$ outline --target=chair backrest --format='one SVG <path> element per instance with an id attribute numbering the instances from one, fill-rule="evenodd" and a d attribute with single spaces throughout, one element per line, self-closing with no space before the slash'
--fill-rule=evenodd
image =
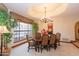
<path id="1" fill-rule="evenodd" d="M 40 44 L 44 45 L 48 45 L 48 39 L 49 39 L 48 35 L 43 35 L 42 38 L 42 43 Z"/>
<path id="2" fill-rule="evenodd" d="M 41 37 L 41 33 L 36 33 L 35 38 L 36 39 L 40 39 Z"/>
<path id="3" fill-rule="evenodd" d="M 29 41 L 33 40 L 33 38 L 28 36 L 27 34 L 26 36 L 26 40 Z"/>
<path id="4" fill-rule="evenodd" d="M 30 46 L 35 45 L 34 40 L 29 38 L 27 34 L 26 37 L 26 39 L 29 47 Z"/>
<path id="5" fill-rule="evenodd" d="M 28 42 L 28 35 L 26 35 L 26 39 Z"/>
<path id="6" fill-rule="evenodd" d="M 50 36 L 50 40 L 49 44 L 55 44 L 56 39 L 56 35 L 55 34 L 51 34 Z"/>
<path id="7" fill-rule="evenodd" d="M 61 34 L 62 33 L 56 33 L 56 37 L 58 41 L 59 40 L 60 42 Z"/>
<path id="8" fill-rule="evenodd" d="M 26 35 L 26 39 L 28 44 L 30 44 L 30 42 L 28 36 L 29 35 Z"/>

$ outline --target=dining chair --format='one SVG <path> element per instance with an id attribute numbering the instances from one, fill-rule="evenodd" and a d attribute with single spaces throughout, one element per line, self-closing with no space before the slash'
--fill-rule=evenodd
<path id="1" fill-rule="evenodd" d="M 60 47 L 60 43 L 61 33 L 56 33 L 57 43 Z"/>
<path id="2" fill-rule="evenodd" d="M 28 38 L 28 35 L 26 35 L 26 37 L 28 45 L 28 53 L 30 49 L 36 49 L 35 46 L 35 41 L 31 38 L 32 39 Z"/>
<path id="3" fill-rule="evenodd" d="M 55 34 L 51 34 L 50 36 L 49 47 L 49 51 L 52 46 L 53 46 L 55 50 L 57 47 L 57 42 L 56 35 Z"/>
<path id="4" fill-rule="evenodd" d="M 45 47 L 47 50 L 47 52 L 49 47 L 48 44 L 48 39 L 49 39 L 48 35 L 43 35 L 42 37 L 41 48 L 41 54 L 42 52 L 42 51 Z"/>
<path id="5" fill-rule="evenodd" d="M 41 43 L 42 39 L 41 38 L 41 33 L 36 33 L 35 36 L 34 41 L 35 39 L 35 46 L 38 52 L 39 52 L 39 47 Z"/>
<path id="6" fill-rule="evenodd" d="M 36 32 L 35 37 L 36 40 L 40 40 L 41 38 L 41 33 L 37 33 Z"/>

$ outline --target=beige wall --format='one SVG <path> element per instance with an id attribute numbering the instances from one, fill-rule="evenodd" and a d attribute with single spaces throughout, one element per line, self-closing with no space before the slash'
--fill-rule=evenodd
<path id="1" fill-rule="evenodd" d="M 74 30 L 75 32 L 74 27 L 76 22 L 79 21 L 79 17 L 58 17 L 54 19 L 53 24 L 53 33 L 60 32 L 61 34 L 61 41 L 66 40 L 64 41 L 69 41 L 73 40 L 74 42 L 75 38 L 75 34 Z M 35 21 L 38 23 L 39 27 L 39 33 L 44 27 L 47 31 L 47 23 L 43 23 L 39 21 Z"/>

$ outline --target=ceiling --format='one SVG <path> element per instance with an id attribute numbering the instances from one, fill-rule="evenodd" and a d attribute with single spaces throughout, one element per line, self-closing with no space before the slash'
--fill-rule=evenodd
<path id="1" fill-rule="evenodd" d="M 4 3 L 4 4 L 10 11 L 13 11 L 28 18 L 32 19 L 39 19 L 39 17 L 38 16 L 41 16 L 39 15 L 40 12 L 39 13 L 37 13 L 34 15 L 29 12 L 32 12 L 33 10 L 32 10 L 33 8 L 31 8 L 37 6 L 36 8 L 40 7 L 40 5 L 43 6 L 43 3 Z M 52 12 L 50 12 L 52 14 L 49 17 L 53 18 L 52 17 L 62 16 L 62 17 L 73 17 L 73 16 L 75 17 L 75 16 L 79 16 L 79 4 L 78 3 L 68 3 L 68 4 L 65 4 L 66 6 L 65 6 L 66 7 L 65 10 L 62 13 L 56 14 L 56 15 L 54 14 L 53 9 Z M 42 11 L 41 8 L 38 9 L 38 10 L 37 9 L 35 9 L 35 11 L 34 12 L 39 11 L 39 9 L 40 9 L 40 11 L 44 12 L 44 10 Z M 58 11 L 62 11 L 64 8 L 61 9 L 61 10 Z M 50 5 L 53 6 L 53 4 Z M 29 10 L 31 10 L 29 11 Z M 43 16 L 42 14 L 41 14 Z M 55 4 L 55 3 L 54 3 Z M 59 4 L 60 5 L 60 4 Z M 47 6 L 46 6 L 47 7 Z M 52 8 L 51 8 L 52 9 Z M 57 13 L 57 12 L 56 12 Z M 38 16 L 37 16 L 38 15 Z M 36 17 L 35 17 L 36 16 Z M 37 17 L 38 17 L 38 18 Z"/>

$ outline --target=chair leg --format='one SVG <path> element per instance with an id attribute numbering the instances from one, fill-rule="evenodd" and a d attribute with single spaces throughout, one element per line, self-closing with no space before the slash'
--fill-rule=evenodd
<path id="1" fill-rule="evenodd" d="M 39 51 L 39 44 L 37 47 L 38 53 Z"/>
<path id="2" fill-rule="evenodd" d="M 54 44 L 54 48 L 56 51 L 57 45 L 57 44 Z"/>
<path id="3" fill-rule="evenodd" d="M 37 51 L 37 46 L 35 44 L 35 51 Z"/>
<path id="4" fill-rule="evenodd" d="M 47 44 L 47 51 L 49 51 L 49 46 Z"/>
<path id="5" fill-rule="evenodd" d="M 60 46 L 60 42 L 59 41 L 58 46 Z"/>
<path id="6" fill-rule="evenodd" d="M 28 46 L 28 51 L 29 53 L 30 46 Z"/>
<path id="7" fill-rule="evenodd" d="M 42 47 L 41 49 L 41 54 L 42 52 Z"/>
<path id="8" fill-rule="evenodd" d="M 50 52 L 50 45 L 48 47 Z"/>
<path id="9" fill-rule="evenodd" d="M 42 54 L 43 47 L 41 44 L 41 52 Z"/>

